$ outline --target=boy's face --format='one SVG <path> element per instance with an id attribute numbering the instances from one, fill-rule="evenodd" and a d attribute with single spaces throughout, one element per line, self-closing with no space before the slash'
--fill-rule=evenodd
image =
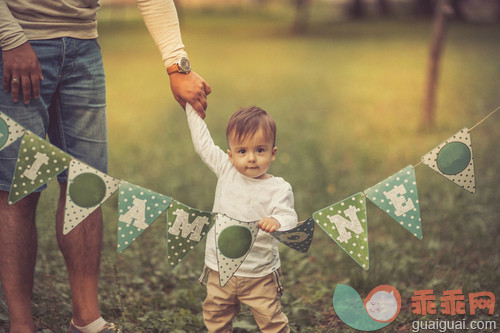
<path id="1" fill-rule="evenodd" d="M 240 142 L 235 138 L 234 133 L 228 139 L 229 148 L 228 153 L 230 161 L 241 174 L 256 179 L 263 179 L 268 178 L 267 172 L 271 164 L 275 160 L 277 147 L 273 147 L 272 139 L 266 138 L 263 131 L 260 128 L 252 137 L 248 136 Z"/>

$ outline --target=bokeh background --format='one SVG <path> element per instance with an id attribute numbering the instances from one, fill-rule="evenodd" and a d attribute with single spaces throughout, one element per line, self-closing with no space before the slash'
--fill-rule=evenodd
<path id="1" fill-rule="evenodd" d="M 225 148 L 225 125 L 230 115 L 241 106 L 257 105 L 271 112 L 278 123 L 278 156 L 269 173 L 285 178 L 294 188 L 296 210 L 303 221 L 312 213 L 370 187 L 408 165 L 417 165 L 423 155 L 464 127 L 471 128 L 500 105 L 500 6 L 498 1 L 448 1 L 432 124 L 423 122 L 430 48 L 437 1 L 400 0 L 373 1 L 365 0 L 177 0 L 183 40 L 195 71 L 205 78 L 212 87 L 206 121 L 216 143 Z M 399 317 L 383 331 L 410 332 L 413 321 L 460 320 L 490 320 L 500 324 L 498 312 L 448 316 L 439 314 L 423 317 L 412 313 L 411 297 L 416 290 L 433 289 L 438 300 L 444 290 L 461 289 L 467 299 L 468 293 L 486 291 L 500 295 L 499 221 L 500 111 L 471 131 L 478 191 L 473 196 L 420 163 L 416 169 L 424 238 L 420 242 L 375 206 L 367 201 L 370 269 L 365 272 L 317 226 L 312 246 L 306 255 L 282 246 L 281 253 L 285 294 L 281 300 L 294 332 L 354 332 L 335 315 L 331 300 L 336 284 L 349 284 L 364 297 L 379 284 L 390 284 L 399 290 L 403 302 Z M 211 210 L 216 180 L 194 152 L 182 108 L 173 99 L 162 61 L 133 1 L 103 0 L 98 22 L 107 80 L 110 162 L 109 175 L 160 192 L 199 210 Z M 118 324 L 126 332 L 205 332 L 200 308 L 206 292 L 197 282 L 203 266 L 203 242 L 173 271 L 166 265 L 166 229 L 164 213 L 124 254 L 116 254 L 117 194 L 104 204 L 105 228 L 100 294 L 103 317 Z M 52 182 L 42 197 L 38 212 L 39 250 L 32 308 L 40 332 L 66 332 L 71 316 L 70 292 L 63 261 L 56 244 L 54 220 L 58 187 Z M 234 324 L 236 332 L 258 332 L 250 312 L 245 307 Z M 0 332 L 8 332 L 8 316 L 4 297 L 0 297 Z"/>

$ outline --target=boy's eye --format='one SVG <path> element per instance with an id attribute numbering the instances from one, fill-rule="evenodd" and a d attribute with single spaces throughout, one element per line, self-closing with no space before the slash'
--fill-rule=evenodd
<path id="1" fill-rule="evenodd" d="M 238 152 L 238 153 L 243 154 L 247 153 L 246 152 L 246 150 L 244 149 L 240 149 Z"/>
<path id="2" fill-rule="evenodd" d="M 258 148 L 257 151 L 258 153 L 262 153 L 266 150 L 263 148 Z"/>

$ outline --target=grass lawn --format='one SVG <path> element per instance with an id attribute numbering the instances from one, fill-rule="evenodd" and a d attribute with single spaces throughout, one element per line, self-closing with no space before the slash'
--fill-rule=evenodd
<path id="1" fill-rule="evenodd" d="M 448 29 L 439 84 L 436 125 L 432 131 L 420 129 L 430 27 L 430 22 L 404 20 L 398 21 L 343 22 L 313 26 L 310 34 L 295 37 L 288 33 L 289 17 L 273 14 L 253 16 L 247 13 L 185 12 L 182 17 L 183 38 L 195 70 L 209 82 L 212 88 L 206 121 L 216 143 L 225 147 L 225 125 L 230 114 L 240 107 L 255 104 L 273 113 L 278 125 L 278 156 L 270 171 L 290 182 L 294 189 L 296 209 L 301 219 L 307 219 L 314 212 L 366 189 L 409 165 L 417 165 L 424 154 L 464 127 L 471 127 L 500 105 L 499 25 L 451 24 Z M 337 284 L 348 284 L 357 290 L 363 299 L 378 285 L 389 284 L 398 289 L 403 300 L 399 317 L 383 331 L 408 332 L 416 320 L 494 320 L 500 326 L 498 308 L 492 317 L 484 313 L 450 316 L 439 314 L 424 317 L 412 313 L 411 297 L 416 290 L 432 289 L 438 299 L 446 290 L 461 289 L 466 298 L 469 293 L 489 291 L 500 297 L 500 262 L 497 239 L 500 233 L 499 153 L 500 117 L 500 111 L 471 132 L 476 173 L 477 194 L 469 194 L 422 164 L 415 166 L 424 238 L 417 240 L 371 203 L 367 202 L 369 230 L 370 269 L 366 272 L 317 226 L 310 251 L 305 255 L 284 247 L 281 251 L 285 290 L 282 302 L 293 332 L 349 332 L 354 330 L 342 323 L 333 311 L 332 294 Z M 216 180 L 193 150 L 183 111 L 172 98 L 167 76 L 151 39 L 140 21 L 129 20 L 125 23 L 100 23 L 100 37 L 107 77 L 110 153 L 110 175 L 158 192 L 201 210 L 211 210 Z M 206 290 L 196 282 L 202 269 L 204 244 L 200 244 L 174 271 L 166 266 L 165 213 L 123 254 L 116 255 L 117 194 L 104 204 L 105 229 L 100 288 L 102 316 L 117 323 L 126 332 L 204 332 L 201 309 Z M 70 293 L 62 257 L 58 251 L 53 221 L 58 186 L 52 182 L 42 197 L 38 212 L 39 250 L 34 291 L 33 312 L 43 332 L 64 332 L 71 318 Z M 254 332 L 258 330 L 247 308 L 234 321 L 240 332 Z M 8 324 L 4 298 L 0 297 L 0 332 L 7 332 Z"/>

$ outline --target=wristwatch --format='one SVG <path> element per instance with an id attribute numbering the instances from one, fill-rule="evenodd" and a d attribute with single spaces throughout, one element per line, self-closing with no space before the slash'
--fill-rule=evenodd
<path id="1" fill-rule="evenodd" d="M 189 59 L 186 57 L 182 57 L 181 59 L 174 64 L 168 67 L 167 66 L 167 71 L 168 75 L 170 75 L 177 72 L 179 73 L 188 74 L 191 70 L 191 65 Z"/>

